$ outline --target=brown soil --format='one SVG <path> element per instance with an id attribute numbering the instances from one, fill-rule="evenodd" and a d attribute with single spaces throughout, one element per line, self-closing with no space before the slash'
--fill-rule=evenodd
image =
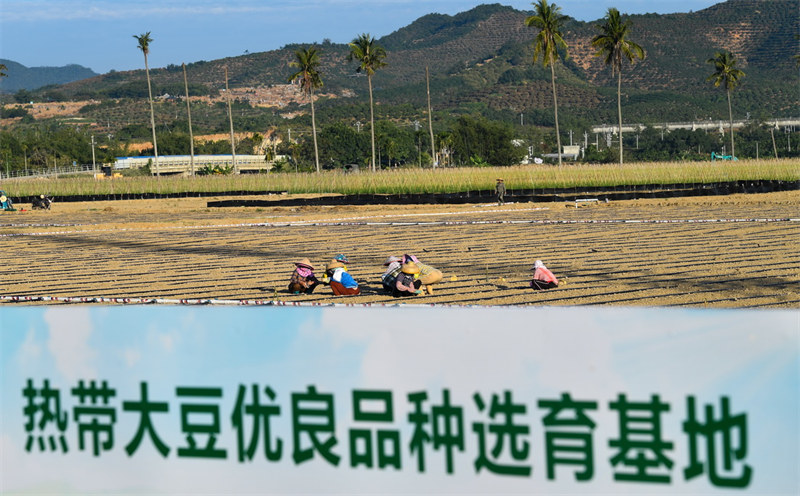
<path id="1" fill-rule="evenodd" d="M 638 200 L 592 204 L 556 203 L 450 206 L 206 208 L 207 198 L 54 204 L 51 211 L 0 212 L 0 244 L 5 262 L 0 270 L 0 296 L 116 297 L 182 299 L 266 300 L 327 303 L 416 303 L 502 305 L 624 305 L 761 308 L 800 308 L 800 221 L 787 219 L 800 217 L 800 195 L 796 192 L 659 200 Z M 333 297 L 328 287 L 320 287 L 314 295 L 291 295 L 285 290 L 295 261 L 308 256 L 318 268 L 338 252 L 351 258 L 350 271 L 362 285 L 361 297 Z M 382 261 L 390 254 L 412 253 L 446 273 L 433 295 L 397 300 L 381 293 Z M 562 280 L 559 288 L 536 293 L 528 287 L 533 260 L 540 259 Z M 306 221 L 319 225 L 279 225 Z M 721 220 L 729 222 L 687 222 Z"/>

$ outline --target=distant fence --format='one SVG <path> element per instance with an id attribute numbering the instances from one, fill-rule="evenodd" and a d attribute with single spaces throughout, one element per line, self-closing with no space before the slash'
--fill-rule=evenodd
<path id="1" fill-rule="evenodd" d="M 82 165 L 73 165 L 62 167 L 57 167 L 46 169 L 30 169 L 9 171 L 8 173 L 0 171 L 0 179 L 18 178 L 55 177 L 62 175 L 83 174 L 89 174 L 99 170 L 99 164 L 96 169 L 92 164 L 84 164 Z"/>
<path id="2" fill-rule="evenodd" d="M 190 172 L 192 167 L 192 157 L 188 155 L 158 156 L 158 172 L 162 174 L 185 174 Z M 264 155 L 235 155 L 235 168 L 240 171 L 270 170 L 274 163 L 266 161 Z M 149 165 L 152 174 L 156 174 L 156 166 L 154 156 L 136 156 L 134 157 L 118 157 L 114 165 L 115 170 L 142 168 Z M 195 155 L 193 159 L 195 171 L 208 166 L 234 167 L 233 155 Z"/>
<path id="3" fill-rule="evenodd" d="M 635 132 L 650 127 L 654 129 L 674 130 L 678 129 L 699 130 L 715 130 L 721 133 L 731 125 L 728 120 L 719 120 L 717 121 L 708 121 L 674 122 L 648 125 L 640 124 L 622 124 L 622 131 L 626 133 Z M 764 122 L 765 125 L 774 126 L 775 129 L 800 126 L 800 119 L 795 118 L 791 119 L 778 119 Z M 619 127 L 618 125 L 600 125 L 591 127 L 591 132 L 605 134 L 609 133 L 616 134 Z M 736 129 L 742 128 L 752 122 L 751 120 L 733 120 L 733 127 Z"/>

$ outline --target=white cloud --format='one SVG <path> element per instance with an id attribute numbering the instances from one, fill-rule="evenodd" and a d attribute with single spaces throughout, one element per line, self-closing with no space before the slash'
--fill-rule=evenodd
<path id="1" fill-rule="evenodd" d="M 120 20 L 159 17 L 214 16 L 227 15 L 254 15 L 274 13 L 289 8 L 295 9 L 298 5 L 287 2 L 274 2 L 266 3 L 251 1 L 229 2 L 175 1 L 167 3 L 159 1 L 124 2 L 102 2 L 83 0 L 64 1 L 48 0 L 4 2 L 2 9 L 4 20 L 10 22 L 61 20 L 66 21 L 83 19 L 88 20 Z"/>
<path id="2" fill-rule="evenodd" d="M 96 372 L 91 364 L 97 354 L 89 347 L 89 339 L 92 333 L 91 315 L 88 307 L 74 307 L 72 308 L 52 308 L 45 311 L 44 319 L 49 329 L 49 337 L 47 341 L 47 348 L 53 356 L 57 370 L 70 382 L 80 379 L 96 379 Z"/>
<path id="3" fill-rule="evenodd" d="M 173 352 L 174 342 L 175 340 L 173 336 L 169 334 L 159 334 L 158 339 L 161 345 L 165 351 L 169 352 Z"/>
<path id="4" fill-rule="evenodd" d="M 23 342 L 20 347 L 19 353 L 20 365 L 25 366 L 32 363 L 36 363 L 41 354 L 41 345 L 37 340 L 35 330 L 33 328 L 29 329 Z"/>
<path id="5" fill-rule="evenodd" d="M 132 367 L 140 361 L 141 357 L 141 353 L 136 349 L 129 348 L 123 351 L 123 355 L 125 362 L 128 367 Z"/>
<path id="6" fill-rule="evenodd" d="M 561 323 L 564 309 L 406 309 L 361 312 L 358 319 L 342 318 L 345 314 L 334 315 L 337 309 L 326 310 L 333 313 L 324 317 L 335 343 L 340 340 L 364 341 L 366 347 L 361 373 L 366 385 L 378 387 L 389 383 L 411 390 L 430 385 L 431 378 L 451 387 L 463 387 L 470 391 L 484 388 L 533 386 L 562 391 L 567 388 L 577 395 L 594 392 L 597 388 L 606 389 L 623 385 L 612 365 L 613 353 L 608 336 L 592 331 L 596 327 L 590 313 L 572 309 L 570 323 L 581 322 L 579 328 L 567 328 Z M 575 337 L 563 339 L 571 334 Z"/>

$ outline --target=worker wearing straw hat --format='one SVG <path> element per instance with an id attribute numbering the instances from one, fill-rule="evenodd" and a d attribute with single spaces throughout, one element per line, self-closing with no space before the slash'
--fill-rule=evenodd
<path id="1" fill-rule="evenodd" d="M 413 261 L 420 270 L 418 278 L 422 285 L 421 289 L 428 294 L 433 294 L 433 285 L 440 282 L 443 278 L 442 272 L 435 268 L 419 261 L 417 257 L 413 255 L 405 254 L 403 257 L 403 262 Z"/>
<path id="2" fill-rule="evenodd" d="M 345 264 L 335 258 L 326 265 L 326 274 L 330 279 L 329 283 L 335 296 L 342 296 L 359 295 L 360 291 L 358 284 L 352 276 L 348 273 Z"/>
<path id="3" fill-rule="evenodd" d="M 289 292 L 296 294 L 302 293 L 311 294 L 320 282 L 315 275 L 313 266 L 308 258 L 304 258 L 301 260 L 294 263 L 295 269 L 292 274 L 290 282 L 288 286 Z"/>
<path id="4" fill-rule="evenodd" d="M 397 276 L 393 290 L 393 296 L 397 297 L 406 296 L 413 296 L 423 293 L 420 289 L 421 283 L 418 279 L 419 278 L 420 270 L 419 266 L 413 261 L 409 260 L 401 265 L 401 269 Z"/>

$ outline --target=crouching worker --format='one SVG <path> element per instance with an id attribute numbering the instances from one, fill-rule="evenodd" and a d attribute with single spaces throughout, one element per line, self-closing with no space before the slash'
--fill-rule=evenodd
<path id="1" fill-rule="evenodd" d="M 386 267 L 384 274 L 381 276 L 381 280 L 384 290 L 390 294 L 394 292 L 395 284 L 398 274 L 400 274 L 403 258 L 396 256 L 389 256 L 383 265 Z"/>
<path id="2" fill-rule="evenodd" d="M 52 203 L 52 198 L 44 195 L 40 195 L 39 197 L 32 200 L 32 209 L 36 209 L 49 210 Z"/>
<path id="3" fill-rule="evenodd" d="M 326 275 L 330 280 L 329 284 L 335 296 L 360 295 L 360 291 L 358 284 L 351 275 L 347 272 L 346 267 L 342 262 L 334 259 L 326 265 Z"/>
<path id="4" fill-rule="evenodd" d="M 11 198 L 7 197 L 5 191 L 0 190 L 0 210 L 9 211 L 16 211 L 16 208 L 14 208 Z"/>
<path id="5" fill-rule="evenodd" d="M 433 294 L 433 285 L 442 281 L 443 277 L 442 272 L 429 265 L 422 263 L 413 255 L 403 255 L 403 262 L 414 262 L 420 271 L 418 279 L 421 283 L 421 289 L 428 294 Z"/>
<path id="6" fill-rule="evenodd" d="M 532 289 L 537 290 L 542 290 L 554 288 L 558 286 L 558 280 L 555 276 L 540 260 L 536 260 L 533 268 L 534 272 L 533 278 L 531 284 Z"/>
<path id="7" fill-rule="evenodd" d="M 293 273 L 292 273 L 290 282 L 288 286 L 289 292 L 296 294 L 302 293 L 311 294 L 320 282 L 316 277 L 314 273 L 314 268 L 308 258 L 304 258 L 298 262 L 293 263 L 296 267 Z"/>
<path id="8" fill-rule="evenodd" d="M 397 275 L 394 285 L 393 292 L 393 296 L 397 297 L 417 295 L 423 293 L 420 289 L 421 281 L 419 280 L 420 270 L 419 266 L 413 261 L 408 261 L 401 265 L 400 271 Z"/>

